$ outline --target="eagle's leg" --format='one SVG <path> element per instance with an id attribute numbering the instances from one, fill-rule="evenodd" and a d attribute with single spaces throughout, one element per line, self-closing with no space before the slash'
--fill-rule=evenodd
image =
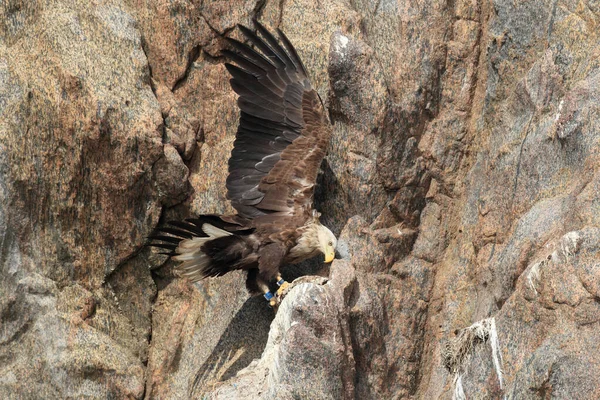
<path id="1" fill-rule="evenodd" d="M 276 275 L 280 281 L 280 275 L 278 274 L 278 270 L 285 256 L 286 248 L 280 243 L 275 243 L 275 242 L 266 245 L 259 250 L 259 256 L 257 282 L 264 294 L 264 296 L 269 302 L 272 307 L 275 307 L 279 302 L 277 298 L 271 293 L 268 286 Z"/>
<path id="2" fill-rule="evenodd" d="M 268 300 L 271 307 L 275 307 L 277 303 L 276 297 L 268 290 L 264 293 L 265 300 L 266 299 Z"/>
<path id="3" fill-rule="evenodd" d="M 283 293 L 285 291 L 286 291 L 289 286 L 289 283 L 282 278 L 281 274 L 278 274 L 277 277 L 277 284 L 279 287 L 279 288 L 276 293 L 276 294 L 279 298 Z"/>
<path id="4" fill-rule="evenodd" d="M 271 307 L 275 307 L 277 304 L 277 300 L 276 298 L 270 290 L 268 286 L 268 285 L 261 281 L 257 281 L 258 285 L 263 293 L 264 298 L 268 301 Z"/>

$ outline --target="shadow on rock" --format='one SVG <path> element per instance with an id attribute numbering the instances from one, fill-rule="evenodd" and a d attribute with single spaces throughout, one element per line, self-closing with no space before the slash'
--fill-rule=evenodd
<path id="1" fill-rule="evenodd" d="M 224 381 L 236 375 L 238 371 L 246 367 L 255 359 L 259 359 L 267 343 L 270 325 L 274 318 L 274 314 L 265 300 L 260 295 L 249 299 L 238 311 L 230 323 L 212 352 L 197 373 L 190 393 L 191 397 L 205 391 L 220 381 Z"/>

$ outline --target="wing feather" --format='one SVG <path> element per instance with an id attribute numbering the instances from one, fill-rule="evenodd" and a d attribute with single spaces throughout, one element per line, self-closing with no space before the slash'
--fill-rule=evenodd
<path id="1" fill-rule="evenodd" d="M 261 24 L 257 24 L 257 28 L 258 30 L 266 40 L 272 48 L 284 62 L 286 66 L 291 70 L 301 71 L 302 75 L 307 77 L 308 75 L 303 69 L 299 69 L 297 65 L 293 61 L 285 50 L 281 46 L 275 37 Z"/>
<path id="2" fill-rule="evenodd" d="M 228 40 L 233 49 L 222 52 L 235 64 L 225 64 L 232 77 L 230 81 L 233 90 L 239 95 L 240 121 L 229 163 L 229 175 L 227 179 L 228 198 L 241 217 L 254 219 L 254 225 L 271 224 L 276 220 L 290 219 L 306 213 L 312 206 L 312 198 L 318 170 L 327 148 L 331 133 L 331 127 L 326 118 L 324 108 L 316 91 L 312 88 L 305 68 L 292 44 L 282 32 L 278 30 L 279 40 L 262 25 L 256 21 L 257 34 L 245 27 L 239 26 L 240 30 L 254 48 L 234 39 Z"/>
<path id="3" fill-rule="evenodd" d="M 275 65 L 278 70 L 282 67 L 286 68 L 286 64 L 277 52 L 273 50 L 270 46 L 249 29 L 241 24 L 239 27 L 243 34 Z M 292 83 L 291 82 L 288 77 L 288 83 Z M 282 74 L 282 75 L 287 77 L 287 74 Z"/>
<path id="4" fill-rule="evenodd" d="M 280 38 L 284 45 L 291 55 L 294 63 L 297 69 L 302 72 L 303 76 L 309 76 L 304 65 L 296 50 L 285 34 L 278 28 L 277 32 Z"/>

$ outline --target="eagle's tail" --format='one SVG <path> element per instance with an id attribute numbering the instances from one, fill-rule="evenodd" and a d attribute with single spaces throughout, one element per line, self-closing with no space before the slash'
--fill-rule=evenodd
<path id="1" fill-rule="evenodd" d="M 204 215 L 196 219 L 189 219 L 184 222 L 177 221 L 169 222 L 169 226 L 157 229 L 157 233 L 149 237 L 153 241 L 148 245 L 168 250 L 167 254 L 180 263 L 175 269 L 178 275 L 186 278 L 192 282 L 196 282 L 206 277 L 223 275 L 230 271 L 246 267 L 251 261 L 249 256 L 252 252 L 252 246 L 248 237 L 252 233 L 251 229 L 246 229 L 242 226 L 223 221 L 220 216 Z"/>

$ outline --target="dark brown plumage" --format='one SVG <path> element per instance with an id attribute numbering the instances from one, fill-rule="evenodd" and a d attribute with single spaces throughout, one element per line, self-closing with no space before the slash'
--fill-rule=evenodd
<path id="1" fill-rule="evenodd" d="M 234 39 L 227 39 L 233 50 L 223 50 L 223 54 L 236 64 L 224 64 L 232 77 L 230 81 L 232 89 L 239 95 L 240 121 L 229 163 L 229 175 L 227 179 L 227 196 L 238 214 L 229 216 L 205 215 L 182 222 L 170 222 L 171 227 L 160 228 L 151 245 L 168 250 L 175 260 L 182 261 L 177 269 L 181 275 L 194 282 L 208 276 L 218 276 L 235 269 L 249 270 L 247 286 L 250 291 L 268 293 L 268 283 L 278 276 L 280 266 L 285 263 L 294 263 L 321 253 L 326 254 L 326 261 L 331 261 L 335 247 L 335 236 L 318 222 L 318 214 L 312 207 L 314 188 L 319 168 L 325 155 L 332 131 L 319 95 L 312 87 L 305 68 L 296 51 L 285 35 L 278 29 L 279 41 L 263 26 L 256 22 L 258 35 L 242 25 L 238 27 L 254 48 Z"/>

